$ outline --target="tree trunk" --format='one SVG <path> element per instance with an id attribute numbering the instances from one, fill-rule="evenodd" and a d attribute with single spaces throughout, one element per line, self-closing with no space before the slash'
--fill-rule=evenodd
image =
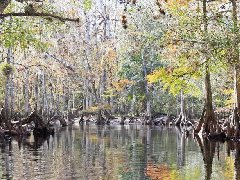
<path id="1" fill-rule="evenodd" d="M 10 107 L 10 111 L 11 117 L 15 112 L 15 94 L 14 89 L 15 91 L 14 78 L 14 74 L 11 74 L 10 78 L 11 76 L 11 83 L 10 94 L 11 102 Z"/>
<path id="2" fill-rule="evenodd" d="M 151 107 L 150 96 L 148 86 L 148 82 L 146 78 L 147 76 L 147 66 L 146 57 L 144 56 L 145 50 L 144 46 L 141 52 L 142 66 L 143 77 L 144 83 L 145 94 L 144 107 L 146 110 L 145 112 L 146 116 L 151 117 Z"/>
<path id="3" fill-rule="evenodd" d="M 52 115 L 54 111 L 54 96 L 52 84 L 51 84 L 50 88 L 49 101 L 49 114 Z"/>
<path id="4" fill-rule="evenodd" d="M 217 123 L 216 122 L 214 113 L 213 109 L 212 100 L 212 92 L 211 88 L 210 75 L 209 69 L 210 68 L 206 67 L 205 84 L 205 104 L 206 112 L 204 124 L 204 129 L 203 129 L 207 134 L 210 133 L 215 132 Z"/>
<path id="5" fill-rule="evenodd" d="M 130 110 L 132 114 L 135 114 L 135 109 L 136 97 L 134 89 L 133 90 L 132 94 L 133 98 L 132 96 L 131 106 Z"/>
<path id="6" fill-rule="evenodd" d="M 235 172 L 234 175 L 234 179 L 240 179 L 240 148 L 238 143 L 234 142 L 235 148 L 235 152 L 234 167 Z"/>
<path id="7" fill-rule="evenodd" d="M 212 142 L 205 138 L 203 138 L 203 143 L 202 141 L 198 135 L 196 133 L 195 137 L 200 148 L 203 158 L 205 170 L 205 178 L 203 179 L 207 180 L 211 179 L 212 171 L 213 159 L 215 154 L 216 142 Z"/>
<path id="8" fill-rule="evenodd" d="M 203 122 L 204 124 L 204 119 L 206 111 L 205 105 L 204 107 L 201 115 L 199 122 L 197 126 L 194 130 L 194 134 L 198 134 L 202 128 Z"/>
<path id="9" fill-rule="evenodd" d="M 238 40 L 238 35 L 239 31 L 238 28 L 237 9 L 237 5 L 236 0 L 231 0 L 232 4 L 232 12 L 233 30 L 234 35 L 233 42 L 233 47 L 232 60 L 234 64 L 234 101 L 235 99 L 234 107 L 235 111 L 233 117 L 234 117 L 233 121 L 233 125 L 235 125 L 235 137 L 238 138 L 239 136 L 239 124 L 240 106 L 240 76 L 239 71 L 240 73 L 239 60 L 239 51 L 238 47 L 239 43 L 237 42 Z"/>
<path id="10" fill-rule="evenodd" d="M 34 106 L 34 110 L 38 112 L 38 76 L 36 72 L 36 75 L 34 85 L 34 99 L 35 101 L 34 104 L 35 102 Z"/>
<path id="11" fill-rule="evenodd" d="M 5 104 L 4 106 L 5 114 L 4 114 L 7 125 L 9 125 L 10 115 L 10 91 L 11 81 L 10 83 L 11 79 L 10 78 L 11 74 L 9 73 L 7 73 L 6 76 L 5 92 Z M 9 48 L 7 54 L 7 64 L 10 64 L 11 63 L 12 55 L 12 50 L 13 49 Z"/>
<path id="12" fill-rule="evenodd" d="M 200 121 L 198 126 L 196 130 L 195 129 L 195 133 L 198 133 L 201 129 L 200 125 L 204 124 L 203 125 L 203 131 L 208 134 L 216 131 L 216 122 L 214 113 L 213 109 L 212 100 L 212 93 L 210 76 L 209 65 L 207 61 L 208 60 L 208 56 L 206 52 L 205 54 L 205 58 L 206 62 L 205 69 L 205 80 L 204 78 L 205 86 L 205 105 L 206 113 L 204 118 L 204 122 Z M 204 39 L 207 40 L 208 27 L 207 14 L 207 0 L 203 0 L 203 17 L 204 35 Z M 209 48 L 207 47 L 202 47 L 205 48 Z M 207 46 L 206 44 L 205 46 Z"/>
<path id="13" fill-rule="evenodd" d="M 48 115 L 49 106 L 48 101 L 47 88 L 47 84 L 46 80 L 47 81 L 45 72 L 43 70 L 42 82 L 43 94 L 42 99 L 43 97 L 43 111 L 42 113 L 43 117 L 47 117 Z"/>
<path id="14" fill-rule="evenodd" d="M 85 11 L 84 15 L 85 13 L 85 43 L 84 41 L 85 49 L 85 61 L 83 62 L 85 69 L 87 73 L 91 73 L 91 68 L 89 64 L 90 53 L 90 49 L 91 50 L 89 46 L 86 42 L 90 42 L 91 41 L 90 32 L 91 29 L 90 24 L 90 20 L 89 16 Z M 90 86 L 91 81 L 90 83 L 89 77 L 85 77 L 84 81 L 85 95 L 84 109 L 88 109 L 90 106 L 91 108 L 90 95 L 91 97 Z"/>
<path id="15" fill-rule="evenodd" d="M 28 115 L 30 111 L 29 106 L 29 70 L 27 67 L 25 70 L 25 84 L 24 91 L 25 97 L 24 95 L 25 103 L 25 113 L 26 117 Z"/>
<path id="16" fill-rule="evenodd" d="M 175 123 L 177 125 L 175 126 L 180 126 L 181 123 L 185 124 L 186 120 L 185 105 L 185 101 L 183 91 L 182 89 L 180 93 L 180 99 L 181 101 L 180 106 L 181 104 L 180 109 L 180 113 L 178 118 Z"/>

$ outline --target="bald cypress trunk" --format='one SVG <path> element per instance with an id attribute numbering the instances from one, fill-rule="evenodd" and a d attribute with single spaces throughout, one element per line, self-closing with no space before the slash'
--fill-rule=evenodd
<path id="1" fill-rule="evenodd" d="M 11 74 L 10 72 L 4 75 L 6 75 L 5 91 L 5 99 L 4 110 L 5 110 L 4 114 L 6 123 L 9 125 L 10 117 L 10 97 L 11 81 Z M 7 52 L 7 64 L 10 64 L 11 63 L 12 55 L 12 50 L 10 47 Z"/>
<path id="2" fill-rule="evenodd" d="M 25 70 L 25 82 L 24 91 L 25 97 L 24 95 L 25 103 L 25 112 L 26 116 L 28 115 L 30 111 L 29 100 L 29 70 L 27 67 Z"/>
<path id="3" fill-rule="evenodd" d="M 233 50 L 232 57 L 234 73 L 234 101 L 235 99 L 234 108 L 235 109 L 233 117 L 233 121 L 231 124 L 231 125 L 235 125 L 235 131 L 234 135 L 236 138 L 239 137 L 239 124 L 240 106 L 240 77 L 239 54 L 239 48 L 238 50 L 239 43 L 237 42 L 238 38 L 239 29 L 238 28 L 237 6 L 236 0 L 231 0 L 232 6 L 232 12 L 233 30 L 234 37 L 233 40 Z"/>
<path id="4" fill-rule="evenodd" d="M 205 116 L 204 129 L 203 129 L 207 134 L 213 132 L 215 132 L 216 128 L 216 122 L 214 113 L 213 109 L 212 100 L 212 92 L 211 88 L 210 75 L 209 69 L 210 68 L 206 67 L 205 84 L 205 104 L 206 112 Z"/>
<path id="5" fill-rule="evenodd" d="M 147 76 L 147 65 L 145 53 L 145 49 L 144 46 L 141 52 L 142 67 L 142 71 L 144 84 L 145 97 L 144 102 L 144 109 L 146 109 L 145 115 L 146 114 L 147 116 L 151 116 L 151 109 L 150 96 L 148 87 Z"/>
<path id="6" fill-rule="evenodd" d="M 207 133 L 208 134 L 212 132 L 215 132 L 216 128 L 216 121 L 213 108 L 212 99 L 212 94 L 211 81 L 210 74 L 209 65 L 207 61 L 209 58 L 207 54 L 208 53 L 205 53 L 204 58 L 206 62 L 205 67 L 205 76 L 204 80 L 205 86 L 205 103 L 204 112 L 205 110 L 204 118 L 199 123 L 199 125 L 204 126 L 202 127 L 198 126 L 195 130 L 195 133 L 199 133 L 199 132 L 203 127 L 203 131 Z M 207 40 L 208 29 L 207 10 L 207 0 L 203 0 L 203 22 L 204 30 L 203 35 L 206 42 Z M 202 47 L 205 49 L 209 48 L 205 45 L 207 47 Z"/>

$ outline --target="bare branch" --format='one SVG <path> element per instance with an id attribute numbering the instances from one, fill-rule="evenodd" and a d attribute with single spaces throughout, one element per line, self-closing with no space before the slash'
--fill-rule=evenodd
<path id="1" fill-rule="evenodd" d="M 189 39 L 172 39 L 173 42 L 185 42 L 197 44 L 206 44 L 206 42 L 205 41 L 201 41 Z"/>
<path id="2" fill-rule="evenodd" d="M 46 66 L 41 64 L 39 64 L 25 65 L 21 63 L 13 62 L 12 64 L 24 67 L 26 69 L 33 67 L 44 67 L 46 69 L 50 69 Z"/>
<path id="3" fill-rule="evenodd" d="M 12 16 L 19 16 L 26 17 L 30 16 L 41 17 L 50 17 L 56 19 L 57 19 L 64 22 L 66 21 L 79 22 L 79 18 L 71 19 L 73 18 L 66 18 L 59 16 L 48 13 L 36 13 L 38 12 L 30 13 L 17 13 L 14 12 L 10 13 L 0 14 L 0 18 L 4 18 Z"/>
<path id="4" fill-rule="evenodd" d="M 53 55 L 47 52 L 46 51 L 46 55 L 47 55 L 55 60 L 59 63 L 63 65 L 64 67 L 74 72 L 74 69 L 73 65 L 69 64 L 66 60 L 60 59 Z"/>

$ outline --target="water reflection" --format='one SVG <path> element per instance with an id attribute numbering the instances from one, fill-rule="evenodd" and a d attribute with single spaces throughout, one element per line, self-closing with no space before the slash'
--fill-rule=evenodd
<path id="1" fill-rule="evenodd" d="M 204 179 L 240 179 L 240 144 L 232 142 L 227 142 L 224 144 L 217 142 L 211 142 L 198 136 L 188 136 L 179 129 L 172 127 L 153 127 L 137 125 L 121 126 L 105 126 L 85 125 L 83 126 L 70 126 L 63 129 L 57 129 L 55 136 L 47 139 L 35 138 L 32 136 L 28 139 L 7 141 L 9 140 L 4 140 L 0 142 L 1 156 L 0 164 L 1 166 L 0 174 L 2 179 L 84 179 L 88 180 L 101 179 L 107 179 L 111 180 L 118 179 Z"/>

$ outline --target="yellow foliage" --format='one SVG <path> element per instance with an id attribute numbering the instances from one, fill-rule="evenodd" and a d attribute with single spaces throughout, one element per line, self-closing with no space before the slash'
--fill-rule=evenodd
<path id="1" fill-rule="evenodd" d="M 93 106 L 88 109 L 87 110 L 87 111 L 92 112 L 94 112 L 98 110 L 100 108 L 97 106 Z"/>
<path id="2" fill-rule="evenodd" d="M 228 95 L 232 95 L 234 92 L 235 91 L 231 88 L 226 89 L 222 90 L 223 94 Z"/>
<path id="3" fill-rule="evenodd" d="M 160 80 L 161 78 L 162 77 L 166 75 L 166 70 L 163 68 L 158 69 L 160 70 L 156 70 L 152 73 L 148 75 L 147 74 L 147 79 L 149 83 L 154 83 Z"/>
<path id="4" fill-rule="evenodd" d="M 180 10 L 183 10 L 183 8 L 187 8 L 189 6 L 189 2 L 192 0 L 168 0 L 166 4 L 166 5 L 170 11 L 171 10 L 172 12 L 176 12 Z"/>
<path id="5" fill-rule="evenodd" d="M 232 157 L 226 157 L 226 165 L 223 170 L 223 174 L 225 178 L 223 179 L 227 178 L 225 179 L 233 179 L 234 175 L 234 161 Z"/>
<path id="6" fill-rule="evenodd" d="M 98 142 L 99 139 L 98 136 L 93 134 L 94 135 L 89 135 L 89 137 L 88 137 L 90 141 L 97 142 Z"/>
<path id="7" fill-rule="evenodd" d="M 177 45 L 175 44 L 169 44 L 167 48 L 168 49 L 168 53 L 171 54 L 175 54 L 177 51 Z"/>
<path id="8" fill-rule="evenodd" d="M 193 84 L 195 83 L 188 81 L 189 77 L 188 76 L 190 76 L 194 79 L 196 79 L 200 77 L 201 75 L 199 72 L 194 70 L 193 67 L 180 67 L 176 68 L 172 67 L 169 67 L 165 68 L 160 68 L 159 70 L 155 70 L 153 73 L 148 75 L 147 78 L 148 82 L 150 83 L 154 83 L 160 81 L 163 83 L 163 89 L 168 89 L 170 93 L 174 94 L 174 95 L 178 94 L 182 88 L 185 94 L 190 94 L 193 96 L 199 96 L 200 92 L 199 88 L 198 87 Z M 185 76 L 186 76 L 188 77 L 186 79 Z"/>
<path id="9" fill-rule="evenodd" d="M 111 48 L 110 47 L 106 53 L 105 57 L 110 61 L 111 61 L 115 60 L 117 55 L 115 50 L 114 50 Z"/>
<path id="10" fill-rule="evenodd" d="M 134 84 L 132 83 L 134 82 L 127 79 L 122 79 L 120 80 L 116 81 L 118 82 L 113 82 L 112 84 L 114 88 L 118 91 L 121 91 L 128 85 Z"/>
<path id="11" fill-rule="evenodd" d="M 226 99 L 225 104 L 226 108 L 232 108 L 234 103 L 234 99 L 232 98 L 227 100 Z"/>
<path id="12" fill-rule="evenodd" d="M 168 0 L 167 3 L 167 5 L 171 7 L 178 6 L 187 6 L 191 0 Z"/>

